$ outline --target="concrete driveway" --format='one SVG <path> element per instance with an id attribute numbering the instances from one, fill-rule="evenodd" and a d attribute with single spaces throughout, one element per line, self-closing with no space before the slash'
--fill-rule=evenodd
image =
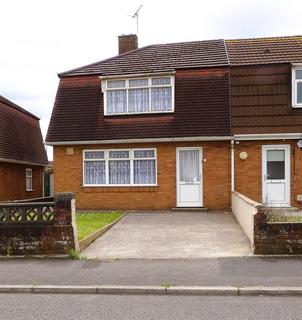
<path id="1" fill-rule="evenodd" d="M 90 258 L 109 259 L 125 259 L 129 258 L 146 259 L 193 258 L 243 256 L 251 255 L 250 244 L 244 233 L 232 214 L 230 213 L 211 212 L 207 213 L 156 213 L 152 212 L 148 213 L 130 213 L 82 252 L 82 256 L 86 256 Z"/>

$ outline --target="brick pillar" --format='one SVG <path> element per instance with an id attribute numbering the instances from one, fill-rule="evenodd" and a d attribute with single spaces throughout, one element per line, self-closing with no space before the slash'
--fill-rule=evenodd
<path id="1" fill-rule="evenodd" d="M 58 193 L 54 195 L 54 213 L 55 211 L 54 220 L 54 224 L 57 225 L 71 225 L 73 230 L 74 243 L 76 251 L 77 250 L 79 250 L 78 240 L 77 233 L 77 228 L 75 214 L 75 193 L 69 192 L 65 192 L 67 193 Z"/>

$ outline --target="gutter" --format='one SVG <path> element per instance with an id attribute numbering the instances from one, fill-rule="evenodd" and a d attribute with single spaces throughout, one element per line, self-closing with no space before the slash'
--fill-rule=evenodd
<path id="1" fill-rule="evenodd" d="M 131 139 L 106 140 L 76 141 L 57 141 L 53 142 L 49 141 L 46 141 L 45 144 L 50 146 L 71 145 L 78 145 L 101 144 L 110 144 L 133 143 L 142 143 L 165 142 L 179 142 L 210 141 L 229 141 L 234 138 L 231 136 L 199 136 L 197 137 L 183 137 L 161 138 L 153 138 Z"/>
<path id="2" fill-rule="evenodd" d="M 0 162 L 12 163 L 21 164 L 29 165 L 34 166 L 38 166 L 47 167 L 50 165 L 48 164 L 36 163 L 28 161 L 24 161 L 11 159 L 4 158 L 0 158 Z"/>
<path id="3" fill-rule="evenodd" d="M 276 134 L 238 134 L 234 135 L 234 139 L 237 140 L 273 140 L 298 139 L 302 139 L 302 133 L 278 133 Z"/>
<path id="4" fill-rule="evenodd" d="M 208 136 L 186 137 L 181 137 L 159 138 L 151 138 L 129 139 L 100 140 L 89 140 L 67 141 L 46 141 L 45 145 L 53 146 L 68 145 L 78 145 L 101 144 L 140 143 L 166 142 L 183 142 L 206 141 L 227 141 L 236 140 L 240 141 L 265 140 L 287 140 L 289 139 L 298 140 L 302 139 L 302 133 L 279 133 L 277 134 L 238 134 L 231 136 Z"/>

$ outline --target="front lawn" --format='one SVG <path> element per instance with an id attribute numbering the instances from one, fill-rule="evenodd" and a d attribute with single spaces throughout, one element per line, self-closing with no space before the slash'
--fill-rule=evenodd
<path id="1" fill-rule="evenodd" d="M 76 220 L 78 232 L 78 240 L 82 240 L 83 239 L 90 234 L 99 229 L 111 223 L 117 219 L 122 216 L 123 212 L 77 212 L 76 216 Z"/>

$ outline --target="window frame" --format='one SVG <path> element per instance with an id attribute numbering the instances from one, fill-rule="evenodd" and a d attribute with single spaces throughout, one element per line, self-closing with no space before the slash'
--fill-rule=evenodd
<path id="1" fill-rule="evenodd" d="M 102 87 L 104 106 L 104 116 L 111 116 L 132 115 L 147 114 L 170 113 L 174 113 L 175 105 L 175 79 L 174 75 L 168 74 L 161 75 L 142 75 L 130 77 L 124 77 L 108 78 L 102 79 Z M 149 89 L 149 110 L 142 112 L 129 112 L 128 101 L 129 89 Z M 151 110 L 152 105 L 151 104 L 151 88 L 159 88 L 161 87 L 171 87 L 171 100 L 172 106 L 171 110 L 162 110 L 164 111 Z M 107 92 L 116 90 L 126 90 L 126 112 L 112 113 L 107 113 Z M 171 82 L 169 85 L 152 85 L 152 79 L 159 78 L 166 78 L 170 78 Z M 141 80 L 143 79 L 148 79 L 148 86 L 129 86 L 129 80 Z M 125 81 L 125 87 L 108 88 L 108 81 Z"/>
<path id="2" fill-rule="evenodd" d="M 302 79 L 296 79 L 296 71 L 302 71 L 302 66 L 299 66 L 292 68 L 292 107 L 295 108 L 302 108 L 302 103 L 298 103 L 297 100 L 298 94 L 297 89 L 297 85 L 298 83 L 302 83 Z"/>
<path id="3" fill-rule="evenodd" d="M 30 168 L 26 168 L 25 171 L 25 187 L 26 191 L 33 191 L 33 178 L 32 169 Z M 31 187 L 29 188 L 28 189 L 27 179 L 29 179 L 30 177 L 30 183 Z M 29 175 L 27 174 L 30 173 Z"/>
<path id="4" fill-rule="evenodd" d="M 82 152 L 82 186 L 85 187 L 140 187 L 144 187 L 157 186 L 157 148 L 120 148 L 118 149 L 84 149 Z M 130 184 L 109 184 L 109 161 L 112 160 L 130 160 Z M 134 184 L 134 160 L 155 160 L 155 183 L 151 184 Z M 106 184 L 85 184 L 85 161 L 105 161 L 105 178 Z M 98 160 L 90 159 L 85 159 L 85 152 L 89 151 L 104 151 L 104 159 L 96 159 Z M 154 157 L 142 158 L 134 158 L 134 151 L 140 151 L 142 150 L 150 150 L 154 151 Z M 129 158 L 109 158 L 109 153 L 112 151 L 129 151 Z"/>

